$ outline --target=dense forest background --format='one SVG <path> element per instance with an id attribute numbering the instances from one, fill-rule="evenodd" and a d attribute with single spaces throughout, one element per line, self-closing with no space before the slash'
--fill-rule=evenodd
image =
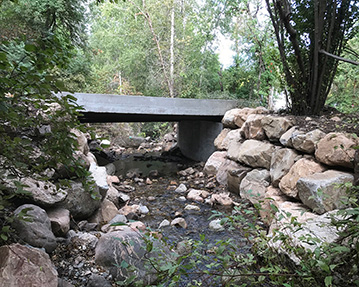
<path id="1" fill-rule="evenodd" d="M 37 70 L 38 78 L 46 71 L 47 79 L 54 88 L 74 92 L 109 93 L 152 96 L 164 96 L 188 98 L 210 98 L 241 99 L 244 105 L 272 105 L 273 98 L 280 96 L 297 100 L 306 96 L 301 91 L 310 95 L 312 88 L 301 84 L 311 81 L 311 72 L 306 79 L 300 72 L 283 70 L 283 59 L 276 36 L 276 29 L 265 2 L 256 0 L 241 1 L 237 0 L 170 0 L 84 1 L 80 0 L 10 1 L 1 1 L 0 30 L 1 49 L 14 64 L 13 73 L 7 73 L 6 77 L 14 79 L 19 75 L 18 68 Z M 358 109 L 356 90 L 358 83 L 357 67 L 347 62 L 332 62 L 331 72 L 323 70 L 323 74 L 335 74 L 335 78 L 328 79 L 321 99 L 343 112 L 351 112 Z M 358 34 L 356 30 L 356 4 L 352 0 L 349 8 L 342 3 L 336 8 L 339 16 L 341 7 L 351 11 L 343 25 L 337 18 L 338 27 L 345 25 L 345 39 L 338 50 L 343 57 L 355 59 L 358 46 Z M 305 18 L 311 19 L 314 8 L 304 12 L 298 4 L 293 13 L 298 24 L 293 26 L 297 31 L 303 44 L 298 46 L 308 65 L 307 70 L 313 70 L 311 56 L 305 55 L 313 41 L 309 27 L 299 23 Z M 225 68 L 219 61 L 218 50 L 223 36 L 232 40 L 233 64 Z M 29 53 L 36 52 L 38 56 L 44 57 L 49 48 L 54 53 L 46 67 L 37 67 L 41 62 L 28 59 Z M 286 50 L 292 40 L 289 30 L 282 29 L 283 39 L 287 39 Z M 297 63 L 289 58 L 299 49 L 287 52 L 290 66 L 295 68 Z M 298 86 L 299 94 L 288 82 L 288 73 L 296 80 L 292 86 Z M 318 111 L 306 110 L 306 106 L 296 113 L 318 113 Z M 277 15 L 276 6 L 268 2 L 273 8 L 273 15 Z M 330 10 L 327 16 L 322 16 L 325 21 L 329 21 Z M 313 1 L 303 3 L 310 8 Z M 279 21 L 287 28 L 279 13 Z M 11 94 L 16 91 L 3 89 Z M 310 107 L 310 98 L 306 105 Z"/>

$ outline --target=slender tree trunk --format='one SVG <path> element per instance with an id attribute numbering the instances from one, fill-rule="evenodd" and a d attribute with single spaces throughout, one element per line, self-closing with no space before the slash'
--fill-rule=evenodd
<path id="1" fill-rule="evenodd" d="M 167 71 L 164 59 L 163 60 L 162 50 L 157 36 L 153 27 L 153 25 L 151 17 L 146 8 L 146 4 L 145 0 L 142 1 L 142 4 L 143 8 L 140 7 L 130 0 L 128 0 L 140 13 L 141 15 L 145 17 L 146 20 L 151 32 L 153 36 L 153 38 L 156 44 L 157 50 L 163 73 L 163 75 L 167 84 L 167 87 L 171 97 L 172 97 L 171 92 L 171 90 L 173 94 L 173 89 L 171 89 L 171 83 L 170 78 Z"/>
<path id="2" fill-rule="evenodd" d="M 169 93 L 171 98 L 174 98 L 174 49 L 175 29 L 175 0 L 173 0 L 172 6 L 171 9 L 171 30 L 170 49 L 170 70 L 169 89 Z"/>

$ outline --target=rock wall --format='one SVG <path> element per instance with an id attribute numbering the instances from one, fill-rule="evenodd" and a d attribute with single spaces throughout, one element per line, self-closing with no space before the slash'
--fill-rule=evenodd
<path id="1" fill-rule="evenodd" d="M 319 236 L 322 241 L 331 241 L 338 237 L 329 227 L 319 223 L 328 223 L 328 214 L 335 214 L 333 210 L 345 208 L 347 204 L 345 199 L 346 191 L 344 184 L 353 181 L 353 162 L 355 150 L 352 148 L 359 145 L 359 139 L 351 134 L 337 133 L 331 133 L 327 134 L 318 129 L 307 131 L 298 126 L 294 126 L 290 118 L 270 114 L 266 109 L 260 107 L 255 109 L 248 108 L 231 110 L 226 113 L 222 121 L 224 128 L 214 142 L 217 149 L 206 162 L 204 170 L 207 174 L 215 174 L 218 182 L 226 185 L 231 192 L 239 195 L 255 204 L 260 204 L 262 208 L 260 212 L 262 219 L 270 226 L 269 237 L 273 229 L 284 225 L 284 219 L 280 223 L 279 217 L 289 211 L 292 216 L 297 216 L 299 222 L 308 222 L 309 217 L 317 228 L 311 226 L 309 230 Z"/>

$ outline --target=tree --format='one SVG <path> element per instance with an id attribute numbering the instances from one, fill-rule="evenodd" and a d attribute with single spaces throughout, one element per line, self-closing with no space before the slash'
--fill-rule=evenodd
<path id="1" fill-rule="evenodd" d="M 97 6 L 93 7 L 94 17 L 90 37 L 91 48 L 94 52 L 93 63 L 93 73 L 103 80 L 97 87 L 91 87 L 92 91 L 99 91 L 118 92 L 117 84 L 112 85 L 116 76 L 121 72 L 122 83 L 132 88 L 128 92 L 153 96 L 197 97 L 198 95 L 219 89 L 219 76 L 220 66 L 218 58 L 208 45 L 213 39 L 203 32 L 206 27 L 205 12 L 193 0 L 184 0 L 175 2 L 171 0 L 165 1 L 152 0 L 142 1 L 134 0 L 124 2 L 112 3 L 106 2 Z"/>
<path id="2" fill-rule="evenodd" d="M 273 25 L 292 105 L 292 113 L 297 115 L 318 114 L 322 111 L 333 81 L 338 65 L 339 57 L 346 48 L 348 40 L 355 35 L 355 24 L 358 18 L 358 1 L 344 0 L 340 1 L 330 0 L 326 1 L 322 0 L 291 1 L 285 0 L 266 0 L 267 8 Z"/>

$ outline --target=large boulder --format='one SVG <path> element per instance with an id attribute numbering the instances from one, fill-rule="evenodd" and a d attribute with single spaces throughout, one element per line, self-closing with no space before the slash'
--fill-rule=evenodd
<path id="1" fill-rule="evenodd" d="M 279 205 L 278 210 L 268 232 L 268 237 L 272 238 L 270 242 L 270 246 L 278 251 L 287 255 L 296 263 L 300 263 L 300 258 L 286 247 L 288 243 L 284 243 L 281 238 L 285 235 L 290 241 L 292 247 L 303 248 L 314 252 L 315 249 L 326 243 L 331 243 L 336 241 L 339 237 L 339 231 L 331 223 L 332 217 L 337 211 L 328 212 L 320 216 L 310 212 L 303 204 L 291 202 L 285 202 Z M 300 228 L 292 222 L 297 222 L 302 225 Z"/>
<path id="2" fill-rule="evenodd" d="M 304 204 L 312 209 L 315 213 L 322 214 L 331 210 L 343 208 L 347 202 L 345 183 L 353 181 L 353 175 L 349 173 L 333 170 L 329 170 L 322 173 L 316 173 L 299 179 L 296 186 L 297 188 L 299 197 Z"/>
<path id="3" fill-rule="evenodd" d="M 229 143 L 227 153 L 227 157 L 232 160 L 238 161 L 238 157 L 240 152 L 240 150 L 242 143 L 236 140 L 234 140 Z"/>
<path id="4" fill-rule="evenodd" d="M 261 123 L 262 123 L 262 127 L 265 132 L 265 133 L 269 140 L 274 141 L 278 141 L 281 136 L 292 126 L 292 122 L 287 118 L 283 117 L 269 116 L 265 116 L 267 117 L 262 118 Z"/>
<path id="5" fill-rule="evenodd" d="M 223 143 L 224 140 L 228 134 L 228 133 L 232 130 L 228 128 L 224 128 L 221 132 L 216 138 L 214 141 L 214 145 L 217 150 L 224 150 L 226 149 Z"/>
<path id="6" fill-rule="evenodd" d="M 284 149 L 279 149 L 274 152 L 272 158 L 270 168 L 270 172 L 272 184 L 274 187 L 278 187 L 280 180 L 287 174 L 290 169 L 294 164 L 300 157 L 300 156 L 295 150 L 287 148 L 282 148 Z"/>
<path id="7" fill-rule="evenodd" d="M 46 207 L 52 206 L 64 200 L 67 195 L 66 191 L 62 189 L 58 189 L 54 184 L 48 181 L 44 181 L 36 180 L 32 178 L 23 178 L 20 183 L 24 185 L 24 190 L 29 192 L 29 196 L 31 200 L 35 203 L 40 205 Z"/>
<path id="8" fill-rule="evenodd" d="M 141 234 L 126 226 L 123 226 L 121 231 L 115 231 L 102 235 L 97 244 L 95 252 L 95 263 L 108 269 L 115 280 L 124 280 L 132 275 L 136 275 L 136 282 L 143 281 L 143 286 L 148 286 L 156 280 L 155 272 L 151 271 L 148 260 L 149 255 L 146 250 L 147 246 Z M 167 250 L 160 244 L 158 240 L 153 240 L 153 249 L 162 248 L 164 256 L 168 256 L 168 260 L 170 260 L 170 253 L 168 249 Z M 150 254 L 155 257 L 158 253 L 154 252 Z M 129 266 L 134 268 L 126 268 Z"/>
<path id="9" fill-rule="evenodd" d="M 13 244 L 0 247 L 0 286 L 13 287 L 31 286 L 42 287 L 58 287 L 58 274 L 52 263 L 48 254 L 38 249 L 25 246 L 18 244 Z"/>
<path id="10" fill-rule="evenodd" d="M 237 118 L 241 111 L 241 109 L 235 108 L 237 109 L 232 109 L 226 112 L 223 118 L 222 119 L 222 123 L 225 128 L 237 128 L 237 127 L 235 123 L 235 119 Z"/>
<path id="11" fill-rule="evenodd" d="M 359 142 L 357 138 L 350 134 L 338 133 L 329 133 L 323 138 L 318 142 L 317 147 L 315 152 L 315 156 L 318 161 L 331 166 L 341 166 L 351 168 L 355 167 L 354 166 L 353 162 L 355 151 L 352 147 L 359 146 Z"/>
<path id="12" fill-rule="evenodd" d="M 325 133 L 318 129 L 306 133 L 302 132 L 300 132 L 294 133 L 291 139 L 293 147 L 297 150 L 300 151 L 311 154 L 314 153 L 316 144 L 326 135 Z"/>
<path id="13" fill-rule="evenodd" d="M 264 195 L 264 199 L 261 202 L 261 207 L 259 211 L 260 215 L 262 219 L 266 224 L 270 225 L 272 221 L 274 218 L 277 208 L 282 204 L 289 199 L 286 195 L 281 192 L 279 188 L 276 188 L 271 185 L 269 186 L 268 186 Z"/>
<path id="14" fill-rule="evenodd" d="M 251 203 L 255 204 L 260 202 L 260 201 L 264 200 L 267 187 L 270 185 L 270 175 L 268 170 L 264 169 L 255 169 L 249 172 L 248 172 L 241 182 L 240 187 L 240 196 L 243 198 L 248 199 Z"/>
<path id="15" fill-rule="evenodd" d="M 215 175 L 218 171 L 220 167 L 225 161 L 227 152 L 223 151 L 216 151 L 218 152 L 214 152 L 208 159 L 205 164 L 203 171 L 208 175 Z"/>
<path id="16" fill-rule="evenodd" d="M 243 124 L 247 119 L 247 117 L 251 114 L 267 114 L 269 111 L 263 107 L 256 107 L 258 108 L 253 108 L 233 109 L 226 112 L 222 120 L 222 124 L 226 127 L 231 128 L 241 128 Z"/>
<path id="17" fill-rule="evenodd" d="M 235 194 L 239 195 L 240 190 L 240 186 L 241 182 L 243 179 L 251 169 L 252 168 L 241 166 L 237 167 L 239 168 L 229 169 L 227 172 L 227 187 L 229 191 Z"/>
<path id="18" fill-rule="evenodd" d="M 66 198 L 61 204 L 62 207 L 69 210 L 72 217 L 77 220 L 80 220 L 88 218 L 101 206 L 101 199 L 102 197 L 98 191 L 98 187 L 94 186 L 93 185 L 94 191 L 86 191 L 81 182 L 71 182 L 70 187 L 66 190 L 68 194 Z"/>
<path id="19" fill-rule="evenodd" d="M 312 174 L 325 171 L 326 169 L 324 166 L 318 163 L 313 160 L 306 158 L 302 158 L 297 161 L 290 169 L 288 173 L 280 180 L 279 186 L 282 192 L 287 195 L 291 197 L 297 198 L 298 192 L 296 185 L 299 178 L 308 176 Z"/>
<path id="20" fill-rule="evenodd" d="M 94 181 L 97 186 L 102 197 L 105 197 L 106 193 L 109 188 L 108 184 L 107 183 L 107 172 L 106 167 L 100 167 L 96 164 L 91 163 L 89 170 Z"/>
<path id="21" fill-rule="evenodd" d="M 62 237 L 64 237 L 70 229 L 70 214 L 69 210 L 62 208 L 52 208 L 54 209 L 47 210 L 47 213 L 51 223 L 53 233 L 57 236 Z"/>
<path id="22" fill-rule="evenodd" d="M 107 223 L 113 219 L 118 213 L 119 211 L 116 206 L 112 201 L 106 199 L 104 200 L 103 200 L 100 207 L 96 212 L 89 220 L 89 222 L 102 224 Z"/>
<path id="23" fill-rule="evenodd" d="M 222 150 L 228 150 L 230 143 L 233 141 L 239 142 L 242 141 L 241 131 L 240 129 L 236 129 L 228 132 L 226 136 L 223 140 L 220 146 Z"/>
<path id="24" fill-rule="evenodd" d="M 240 165 L 236 162 L 232 160 L 228 159 L 227 158 L 219 168 L 216 174 L 216 179 L 219 184 L 224 185 L 228 185 L 228 171 L 231 170 L 240 168 Z"/>
<path id="25" fill-rule="evenodd" d="M 35 247 L 44 248 L 46 252 L 51 253 L 57 246 L 56 239 L 52 231 L 51 227 L 51 223 L 49 218 L 45 210 L 35 205 L 29 204 L 25 204 L 17 208 L 14 212 L 15 219 L 11 226 L 15 229 L 17 234 L 22 240 Z"/>
<path id="26" fill-rule="evenodd" d="M 292 137 L 296 135 L 298 133 L 300 133 L 298 126 L 293 126 L 284 133 L 282 135 L 279 140 L 282 145 L 286 147 L 293 147 L 292 142 Z"/>
<path id="27" fill-rule="evenodd" d="M 89 148 L 87 139 L 85 135 L 80 131 L 76 129 L 71 129 L 71 132 L 76 140 L 77 140 L 77 145 L 78 143 L 77 150 L 79 151 L 85 155 L 87 155 L 89 151 Z"/>
<path id="28" fill-rule="evenodd" d="M 246 140 L 241 146 L 238 156 L 238 161 L 247 165 L 254 168 L 258 168 L 262 167 L 269 170 L 270 168 L 271 160 L 273 152 L 276 150 L 275 146 L 269 143 L 255 140 Z"/>
<path id="29" fill-rule="evenodd" d="M 250 114 L 247 119 L 243 125 L 241 129 L 241 133 L 244 138 L 247 139 L 251 139 L 262 140 L 266 139 L 266 135 L 262 125 L 262 119 L 266 116 L 264 115 Z"/>

